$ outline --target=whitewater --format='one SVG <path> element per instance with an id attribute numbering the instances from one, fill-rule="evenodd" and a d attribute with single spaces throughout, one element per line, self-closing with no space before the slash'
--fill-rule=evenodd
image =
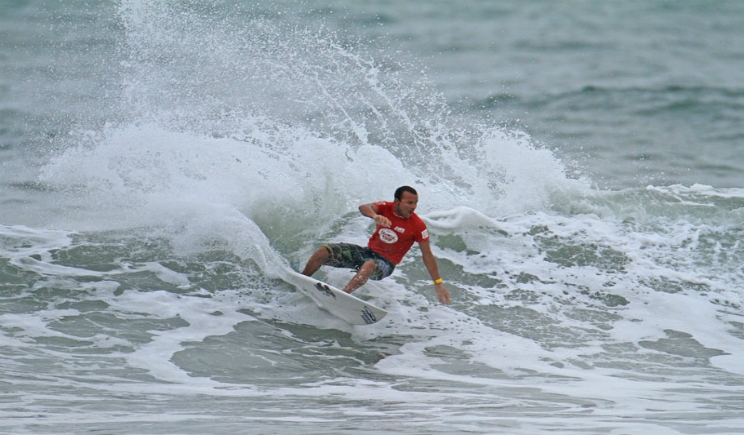
<path id="1" fill-rule="evenodd" d="M 692 26 L 701 46 L 714 45 L 736 27 L 730 5 L 706 8 L 703 1 L 665 7 L 611 4 L 578 11 L 571 5 L 472 2 L 461 8 L 447 3 L 330 2 L 322 6 L 293 1 L 266 5 L 229 1 L 124 1 L 114 2 L 29 3 L 1 6 L 0 97 L 0 429 L 6 433 L 284 433 L 725 434 L 744 433 L 744 292 L 742 288 L 744 190 L 735 150 L 744 136 L 739 121 L 744 95 L 734 79 L 698 83 L 697 72 L 684 73 L 685 59 L 703 57 L 670 22 L 689 27 L 700 14 L 719 25 L 717 33 Z M 413 185 L 452 304 L 440 305 L 416 247 L 387 280 L 368 283 L 354 294 L 390 312 L 375 325 L 352 326 L 325 312 L 284 280 L 287 268 L 298 270 L 322 242 L 365 243 L 374 228 L 357 210 L 358 204 L 391 199 L 396 186 Z M 642 56 L 644 73 L 589 61 L 641 37 L 620 27 L 591 39 L 588 35 L 641 8 L 640 27 L 676 48 L 667 62 L 650 46 Z M 322 269 L 317 277 L 340 287 L 351 276 L 347 270 Z M 738 47 L 711 60 L 738 72 Z M 531 64 L 566 58 L 537 79 Z M 566 82 L 584 82 L 566 92 L 553 91 Z M 556 37 L 537 44 L 540 29 Z M 714 146 L 717 157 L 691 149 Z M 650 64 L 678 65 L 674 74 Z M 681 140 L 671 146 L 662 130 Z"/>

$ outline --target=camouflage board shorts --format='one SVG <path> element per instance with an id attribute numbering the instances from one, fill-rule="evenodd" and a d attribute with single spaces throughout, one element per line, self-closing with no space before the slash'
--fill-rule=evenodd
<path id="1" fill-rule="evenodd" d="M 388 276 L 393 272 L 395 265 L 391 262 L 373 251 L 369 248 L 347 243 L 336 243 L 323 245 L 329 252 L 329 256 L 324 265 L 341 268 L 348 268 L 358 270 L 367 260 L 375 260 L 376 266 L 370 278 L 373 280 L 380 280 Z"/>

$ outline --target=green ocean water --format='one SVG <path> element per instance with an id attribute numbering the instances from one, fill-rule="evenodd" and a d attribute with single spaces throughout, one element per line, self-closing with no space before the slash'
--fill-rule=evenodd
<path id="1" fill-rule="evenodd" d="M 268 433 L 592 433 L 742 433 L 742 342 L 744 338 L 741 156 L 744 52 L 737 40 L 743 16 L 739 2 L 411 2 L 358 2 L 124 1 L 17 1 L 0 4 L 0 426 L 4 433 Z M 358 204 L 385 199 L 402 183 L 416 186 L 441 273 L 454 299 L 450 306 L 439 305 L 416 247 L 388 280 L 366 284 L 357 294 L 390 312 L 374 326 L 353 327 L 321 310 L 282 279 L 285 267 L 300 268 L 318 245 L 330 240 L 365 244 L 372 222 L 356 213 Z M 323 269 L 318 277 L 338 285 L 351 277 L 347 270 Z"/>

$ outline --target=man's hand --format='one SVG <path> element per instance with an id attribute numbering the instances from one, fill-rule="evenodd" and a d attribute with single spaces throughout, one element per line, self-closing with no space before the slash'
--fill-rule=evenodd
<path id="1" fill-rule="evenodd" d="M 440 302 L 444 304 L 450 304 L 450 293 L 443 283 L 439 283 L 441 284 L 435 284 L 435 288 L 437 296 Z"/>
<path id="2" fill-rule="evenodd" d="M 378 226 L 380 226 L 388 228 L 391 226 L 391 221 L 386 217 L 378 214 L 373 217 L 373 219 Z"/>
<path id="3" fill-rule="evenodd" d="M 389 228 L 392 224 L 390 220 L 387 217 L 377 214 L 378 210 L 377 206 L 373 203 L 366 204 L 359 205 L 359 210 L 362 215 L 373 219 L 378 226 L 387 227 Z"/>

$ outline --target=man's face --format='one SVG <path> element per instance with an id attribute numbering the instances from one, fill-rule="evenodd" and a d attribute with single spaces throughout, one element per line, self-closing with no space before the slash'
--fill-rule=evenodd
<path id="1" fill-rule="evenodd" d="M 403 192 L 402 196 L 400 200 L 396 199 L 394 201 L 394 206 L 396 214 L 405 218 L 409 218 L 416 208 L 418 200 L 418 196 L 409 192 Z"/>

